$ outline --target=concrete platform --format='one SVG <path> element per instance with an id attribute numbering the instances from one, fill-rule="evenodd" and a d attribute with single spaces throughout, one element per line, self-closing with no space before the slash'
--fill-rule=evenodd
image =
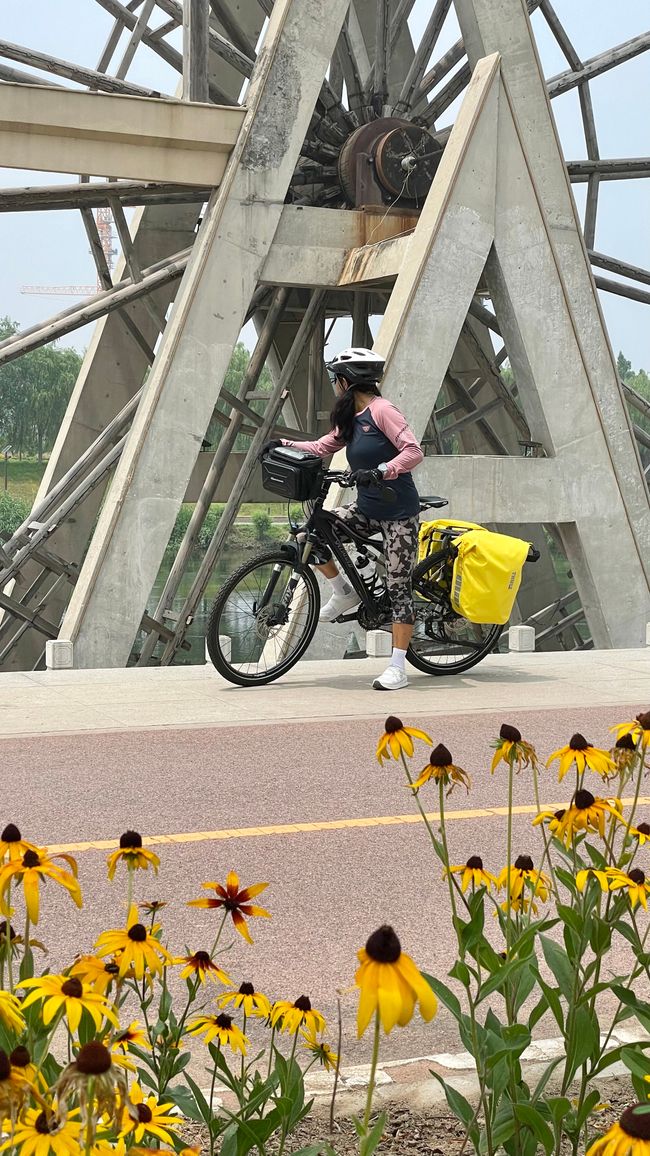
<path id="1" fill-rule="evenodd" d="M 631 650 L 492 655 L 464 676 L 430 677 L 409 669 L 410 687 L 390 695 L 372 690 L 372 679 L 385 668 L 386 659 L 301 662 L 282 679 L 265 687 L 243 688 L 226 683 L 210 666 L 183 666 L 168 668 L 53 671 L 0 674 L 0 736 L 157 728 L 250 726 L 285 721 L 381 718 L 392 712 L 405 717 L 451 715 L 480 712 L 566 709 L 638 701 L 640 705 L 650 706 L 650 648 Z"/>

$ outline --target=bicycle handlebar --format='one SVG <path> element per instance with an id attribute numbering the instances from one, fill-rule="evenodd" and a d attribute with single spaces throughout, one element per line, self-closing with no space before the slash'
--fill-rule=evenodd
<path id="1" fill-rule="evenodd" d="M 351 471 L 325 471 L 323 477 L 325 482 L 332 484 L 336 483 L 343 488 L 353 488 L 359 484 L 353 479 L 353 475 Z M 396 501 L 397 496 L 395 491 L 391 486 L 384 482 L 378 480 L 367 483 L 366 488 L 371 488 L 380 491 L 389 503 Z"/>

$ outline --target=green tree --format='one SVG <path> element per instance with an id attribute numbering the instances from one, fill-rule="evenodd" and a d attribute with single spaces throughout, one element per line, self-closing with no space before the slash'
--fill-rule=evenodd
<path id="1" fill-rule="evenodd" d="M 234 350 L 224 383 L 225 388 L 231 393 L 236 395 L 239 390 L 250 359 L 250 352 L 242 342 L 238 342 Z M 206 435 L 206 442 L 211 446 L 217 445 L 223 433 L 224 425 L 216 415 L 221 414 L 228 421 L 230 416 L 231 408 L 225 400 L 220 400 L 217 404 Z M 273 385 L 269 370 L 264 366 L 255 388 L 255 393 L 270 393 Z M 250 436 L 239 433 L 234 446 L 234 452 L 245 452 L 250 444 Z M 247 402 L 256 413 L 260 414 L 264 412 L 265 402 L 261 399 Z"/>
<path id="2" fill-rule="evenodd" d="M 26 453 L 36 452 L 40 461 L 47 450 L 51 449 L 80 369 L 82 357 L 75 349 L 61 348 L 54 342 L 0 367 L 0 436 L 11 445 L 20 458 Z M 0 318 L 0 340 L 14 335 L 19 327 L 8 317 Z"/>
<path id="3" fill-rule="evenodd" d="M 620 350 L 617 357 L 617 367 L 619 376 L 623 382 L 627 382 L 629 377 L 634 376 L 631 363 L 623 354 Z"/>

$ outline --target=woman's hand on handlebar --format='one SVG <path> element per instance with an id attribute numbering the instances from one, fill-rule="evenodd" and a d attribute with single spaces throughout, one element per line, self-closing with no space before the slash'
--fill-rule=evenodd
<path id="1" fill-rule="evenodd" d="M 361 469 L 350 473 L 349 478 L 351 484 L 359 486 L 376 486 L 382 483 L 383 479 L 383 475 L 379 469 Z"/>

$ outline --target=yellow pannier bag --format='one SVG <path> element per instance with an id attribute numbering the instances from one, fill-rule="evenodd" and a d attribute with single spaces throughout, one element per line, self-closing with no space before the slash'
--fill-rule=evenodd
<path id="1" fill-rule="evenodd" d="M 458 552 L 454 563 L 451 599 L 453 609 L 471 622 L 504 625 L 508 622 L 521 581 L 522 569 L 531 545 L 520 539 L 482 529 L 469 530 L 453 540 Z"/>
<path id="2" fill-rule="evenodd" d="M 440 531 L 453 529 L 461 532 L 467 530 L 479 530 L 483 528 L 478 524 L 457 519 L 437 519 L 421 523 L 419 534 L 419 549 L 418 562 L 429 554 L 439 549 L 445 543 Z"/>

